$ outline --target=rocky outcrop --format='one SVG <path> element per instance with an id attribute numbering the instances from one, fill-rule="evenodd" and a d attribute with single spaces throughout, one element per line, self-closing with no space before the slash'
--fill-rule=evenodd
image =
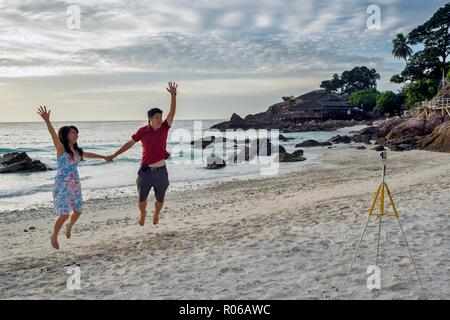
<path id="1" fill-rule="evenodd" d="M 433 112 L 427 115 L 423 113 L 405 117 L 396 117 L 388 119 L 381 123 L 376 127 L 366 128 L 353 137 L 352 141 L 375 140 L 377 144 L 383 145 L 388 147 L 393 151 L 406 151 L 414 149 L 420 149 L 444 152 L 450 152 L 449 143 L 449 139 L 450 135 L 448 129 L 450 125 L 450 116 L 441 114 L 440 112 Z"/>
<path id="2" fill-rule="evenodd" d="M 32 160 L 25 152 L 19 153 L 16 152 L 12 153 L 7 153 L 0 157 L 0 173 L 4 173 L 27 172 L 35 172 L 46 171 L 47 167 L 41 161 L 37 160 Z"/>
<path id="3" fill-rule="evenodd" d="M 442 152 L 450 152 L 450 121 L 446 121 L 440 125 L 435 128 L 431 134 L 418 140 L 419 148 L 426 150 Z"/>
<path id="4" fill-rule="evenodd" d="M 213 125 L 210 129 L 216 129 L 223 131 L 230 129 L 234 130 L 239 129 L 247 130 L 248 129 L 277 129 L 283 132 L 296 132 L 319 131 L 333 131 L 340 128 L 364 124 L 369 124 L 367 120 L 360 121 L 354 120 L 329 120 L 321 122 L 321 121 L 312 120 L 307 122 L 299 123 L 293 123 L 285 121 L 273 120 L 257 117 L 247 117 L 243 119 L 236 114 L 233 114 L 232 118 L 228 121 Z"/>

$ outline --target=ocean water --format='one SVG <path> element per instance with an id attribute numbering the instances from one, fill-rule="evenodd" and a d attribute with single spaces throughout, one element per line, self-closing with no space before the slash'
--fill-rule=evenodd
<path id="1" fill-rule="evenodd" d="M 209 128 L 214 124 L 225 120 L 218 120 L 175 120 L 169 132 L 167 148 L 172 155 L 167 161 L 171 185 L 168 190 L 175 193 L 178 188 L 182 188 L 189 184 L 199 185 L 213 181 L 261 176 L 261 168 L 270 166 L 266 158 L 264 163 L 249 163 L 237 164 L 227 163 L 227 167 L 217 170 L 205 170 L 207 156 L 211 155 L 209 151 L 203 152 L 199 149 L 191 149 L 189 142 L 194 139 L 194 126 L 203 128 L 196 133 L 202 132 L 205 136 L 210 135 Z M 110 163 L 95 159 L 88 159 L 80 163 L 79 168 L 84 199 L 134 195 L 136 191 L 135 183 L 142 152 L 141 144 L 137 143 L 133 148 Z M 52 198 L 51 194 L 56 170 L 50 170 L 45 172 L 29 173 L 0 174 L 0 212 L 51 205 Z M 45 123 L 0 123 L 0 155 L 11 152 L 27 152 L 32 159 L 40 160 L 50 168 L 56 169 L 56 153 Z M 126 121 L 122 122 L 90 122 L 54 123 L 55 130 L 64 125 L 74 124 L 79 130 L 79 144 L 84 150 L 106 155 L 111 154 L 130 139 L 132 134 L 139 128 L 146 125 L 146 121 Z M 295 144 L 308 139 L 323 141 L 335 135 L 350 132 L 351 128 L 346 128 L 338 131 L 320 132 L 285 133 L 284 136 L 296 139 L 280 143 L 290 152 L 296 149 Z M 279 172 L 295 169 L 313 161 L 320 161 L 320 148 L 313 148 L 306 151 L 307 161 L 294 163 L 280 163 Z M 232 155 L 233 149 L 226 149 L 225 154 Z M 241 133 L 236 139 L 245 139 Z M 188 148 L 181 153 L 181 148 Z"/>

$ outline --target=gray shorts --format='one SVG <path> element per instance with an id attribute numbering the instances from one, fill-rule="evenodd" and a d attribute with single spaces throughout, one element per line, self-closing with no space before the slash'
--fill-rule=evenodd
<path id="1" fill-rule="evenodd" d="M 136 181 L 137 185 L 137 189 L 139 194 L 139 201 L 143 202 L 147 200 L 149 193 L 152 187 L 154 187 L 155 197 L 158 202 L 163 202 L 165 195 L 167 189 L 169 185 L 168 173 L 166 165 L 156 168 L 141 166 L 138 172 L 138 176 Z"/>

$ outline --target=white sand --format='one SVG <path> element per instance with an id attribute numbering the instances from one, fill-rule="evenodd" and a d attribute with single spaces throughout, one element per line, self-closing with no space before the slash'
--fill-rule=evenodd
<path id="1" fill-rule="evenodd" d="M 0 298 L 143 299 L 333 299 L 338 297 L 337 289 L 342 284 L 380 179 L 378 152 L 370 150 L 340 149 L 323 149 L 322 164 L 306 164 L 304 169 L 289 174 L 259 179 L 215 183 L 200 190 L 190 189 L 177 193 L 169 191 L 159 225 L 154 227 L 149 216 L 145 228 L 137 227 L 137 210 L 134 197 L 89 201 L 86 205 L 85 214 L 74 229 L 71 241 L 60 236 L 61 251 L 55 251 L 50 246 L 49 236 L 55 218 L 52 209 L 0 213 L 1 244 L 0 263 Z M 450 193 L 450 154 L 416 151 L 400 153 L 390 152 L 387 180 L 398 208 L 403 226 L 414 253 L 429 299 L 450 299 L 450 230 L 449 215 Z M 395 218 L 384 217 L 380 261 L 382 287 L 380 291 L 370 292 L 366 286 L 366 268 L 375 263 L 377 226 L 376 218 L 372 219 L 343 297 L 349 299 L 424 299 Z M 66 288 L 66 265 L 74 261 L 81 265 L 82 291 L 73 291 Z M 23 232 L 33 225 L 37 230 Z"/>

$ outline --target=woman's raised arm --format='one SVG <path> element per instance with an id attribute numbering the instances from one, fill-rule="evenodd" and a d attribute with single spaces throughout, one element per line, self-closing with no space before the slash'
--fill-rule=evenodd
<path id="1" fill-rule="evenodd" d="M 57 133 L 54 128 L 50 120 L 50 115 L 51 111 L 47 110 L 45 106 L 44 107 L 40 106 L 37 112 L 42 118 L 45 122 L 47 126 L 49 132 L 52 138 L 55 147 L 57 152 L 57 157 L 61 156 L 64 152 L 64 147 L 59 138 Z"/>

